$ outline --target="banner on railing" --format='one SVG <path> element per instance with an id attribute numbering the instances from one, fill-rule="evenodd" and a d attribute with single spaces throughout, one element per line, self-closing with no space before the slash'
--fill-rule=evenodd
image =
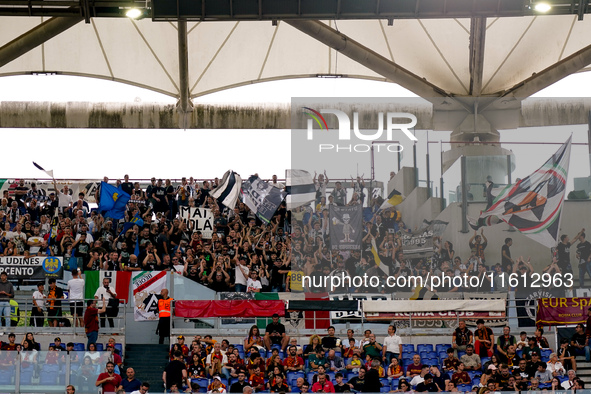
<path id="1" fill-rule="evenodd" d="M 265 300 L 200 300 L 194 301 L 178 300 L 175 305 L 174 313 L 176 317 L 193 318 L 228 317 L 269 317 L 276 313 L 280 316 L 285 316 L 285 305 L 283 301 Z"/>
<path id="2" fill-rule="evenodd" d="M 591 298 L 574 298 L 542 298 L 538 300 L 537 311 L 537 316 L 536 325 L 548 325 L 552 326 L 561 325 L 573 325 L 581 323 L 585 325 L 588 315 L 588 310 L 591 306 Z"/>
<path id="3" fill-rule="evenodd" d="M 166 271 L 142 271 L 133 276 L 132 280 L 134 304 L 134 321 L 154 321 L 159 319 L 158 303 L 161 290 L 166 287 Z"/>
<path id="4" fill-rule="evenodd" d="M 34 256 L 30 257 L 20 256 L 0 256 L 0 272 L 6 272 L 10 279 L 20 279 L 43 280 L 47 278 L 63 279 L 63 257 L 53 256 Z"/>
<path id="5" fill-rule="evenodd" d="M 213 225 L 214 221 L 212 211 L 211 209 L 179 206 L 179 214 L 182 221 L 186 223 L 188 229 L 192 231 L 200 231 L 203 239 L 211 239 L 213 234 Z"/>

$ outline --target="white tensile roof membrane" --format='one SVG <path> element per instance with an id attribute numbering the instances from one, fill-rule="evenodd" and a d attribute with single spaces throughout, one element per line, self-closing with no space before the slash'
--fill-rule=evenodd
<path id="1" fill-rule="evenodd" d="M 191 98 L 232 87 L 271 80 L 316 76 L 320 74 L 336 74 L 349 77 L 381 80 L 385 78 L 281 21 L 275 26 L 266 21 L 188 23 L 189 86 Z M 179 61 L 176 23 L 112 18 L 93 18 L 90 24 L 80 23 L 0 68 L 0 76 L 47 72 L 88 76 L 118 81 L 158 91 L 174 97 L 179 97 Z M 404 19 L 394 21 L 392 27 L 384 20 L 349 20 L 329 21 L 325 23 L 447 92 L 456 95 L 468 95 L 470 83 L 470 19 Z M 578 20 L 576 15 L 487 18 L 482 86 L 482 95 L 494 94 L 510 88 L 527 78 L 591 44 L 591 19 Z M 0 17 L 0 47 L 43 22 L 41 17 Z"/>

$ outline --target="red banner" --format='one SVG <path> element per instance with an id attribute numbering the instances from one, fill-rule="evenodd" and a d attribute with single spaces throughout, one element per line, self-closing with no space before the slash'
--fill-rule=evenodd
<path id="1" fill-rule="evenodd" d="M 285 306 L 284 301 L 278 300 L 222 300 L 192 301 L 180 300 L 175 303 L 174 312 L 175 316 L 187 318 L 233 317 L 270 317 L 275 313 L 281 316 L 285 316 Z"/>
<path id="2" fill-rule="evenodd" d="M 587 320 L 589 307 L 591 307 L 591 298 L 543 298 L 538 300 L 537 315 L 536 325 L 548 325 L 552 326 L 559 325 L 573 325 L 581 323 L 585 324 Z"/>
<path id="3" fill-rule="evenodd" d="M 402 313 L 386 313 L 382 312 L 376 313 L 366 313 L 365 316 L 367 320 L 374 321 L 411 320 L 457 320 L 458 317 L 464 319 L 477 319 L 481 318 L 485 320 L 489 319 L 493 320 L 504 319 L 506 316 L 505 312 L 457 312 L 451 311 L 449 312 L 424 312 Z"/>

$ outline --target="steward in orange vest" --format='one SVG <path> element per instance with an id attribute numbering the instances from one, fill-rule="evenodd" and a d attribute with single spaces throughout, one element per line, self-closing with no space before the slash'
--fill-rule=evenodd
<path id="1" fill-rule="evenodd" d="M 159 344 L 164 344 L 164 338 L 170 337 L 170 322 L 172 310 L 172 306 L 174 299 L 169 297 L 167 289 L 161 289 L 161 295 L 158 302 L 159 318 L 159 322 L 157 332 L 156 332 L 159 336 Z"/>

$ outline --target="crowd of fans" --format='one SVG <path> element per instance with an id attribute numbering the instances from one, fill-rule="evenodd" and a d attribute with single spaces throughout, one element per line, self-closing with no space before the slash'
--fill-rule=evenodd
<path id="1" fill-rule="evenodd" d="M 166 388 L 172 391 L 220 393 L 265 392 L 441 392 L 475 391 L 481 394 L 502 391 L 514 392 L 583 389 L 585 384 L 576 374 L 576 355 L 585 356 L 589 362 L 588 338 L 591 334 L 591 327 L 580 324 L 572 338 L 562 338 L 559 350 L 551 349 L 542 329 L 537 329 L 531 338 L 521 331 L 519 339 L 512 335 L 509 326 L 503 328 L 503 334 L 496 338 L 482 319 L 477 321 L 477 329 L 471 331 L 462 320 L 452 334 L 450 343 L 435 345 L 407 345 L 396 333 L 396 326 L 390 325 L 386 335 L 379 338 L 370 330 L 365 330 L 362 337 L 356 337 L 354 330 L 348 329 L 346 338 L 335 337 L 335 327 L 328 327 L 326 336 L 312 335 L 304 344 L 289 336 L 276 315 L 262 334 L 255 324 L 241 343 L 232 344 L 226 339 L 217 341 L 210 336 L 195 336 L 190 344 L 185 343 L 185 336 L 179 336 L 170 353 L 171 362 L 166 369 L 163 378 Z"/>
<path id="2" fill-rule="evenodd" d="M 397 290 L 385 287 L 386 274 L 375 266 L 371 249 L 373 240 L 378 248 L 379 258 L 393 276 L 464 275 L 482 277 L 480 288 L 442 287 L 438 291 L 507 291 L 508 281 L 498 279 L 506 272 L 532 273 L 533 268 L 529 261 L 511 256 L 512 239 L 507 238 L 501 249 L 501 261 L 493 265 L 485 259 L 488 242 L 483 231 L 475 233 L 466 246 L 470 254 L 462 257 L 451 242 L 435 237 L 433 257 L 409 259 L 404 256 L 403 240 L 409 231 L 402 220 L 402 213 L 394 207 L 380 210 L 384 199 L 375 194 L 366 199 L 366 188 L 363 178 L 352 179 L 349 193 L 340 181 L 329 191 L 326 173 L 314 178 L 317 190 L 314 202 L 290 211 L 282 204 L 269 224 L 262 223 L 245 203 L 239 202 L 232 211 L 210 196 L 211 190 L 218 186 L 218 179 L 200 182 L 184 178 L 175 187 L 169 180 L 153 179 L 144 191 L 138 182 L 131 183 L 128 176 L 115 183 L 131 196 L 124 219 L 116 220 L 104 217 L 97 209 L 91 209 L 83 192 L 74 199 L 67 186 L 48 194 L 33 183 L 28 188 L 22 180 L 11 192 L 5 191 L 0 207 L 0 256 L 63 255 L 67 267 L 82 270 L 172 270 L 217 291 L 298 291 L 321 292 L 330 290 L 323 286 L 306 287 L 301 278 L 344 274 L 350 276 L 367 274 L 381 278 L 380 285 L 374 288 L 342 288 L 343 292 L 367 291 L 380 292 Z M 332 205 L 365 205 L 361 251 L 343 251 L 331 250 L 328 207 Z M 181 206 L 211 208 L 214 218 L 212 239 L 204 239 L 201 231 L 190 228 L 177 214 Z M 556 257 L 544 272 L 571 272 L 569 248 L 572 242 L 564 235 L 556 250 Z M 591 255 L 591 245 L 586 240 L 582 230 L 574 239 L 579 242 L 577 257 L 588 259 Z M 124 224 L 135 217 L 142 217 L 144 226 L 134 226 L 123 232 Z M 274 176 L 270 183 L 279 189 L 284 187 Z M 57 231 L 52 234 L 52 221 Z M 94 197 L 100 199 L 100 189 Z"/>

